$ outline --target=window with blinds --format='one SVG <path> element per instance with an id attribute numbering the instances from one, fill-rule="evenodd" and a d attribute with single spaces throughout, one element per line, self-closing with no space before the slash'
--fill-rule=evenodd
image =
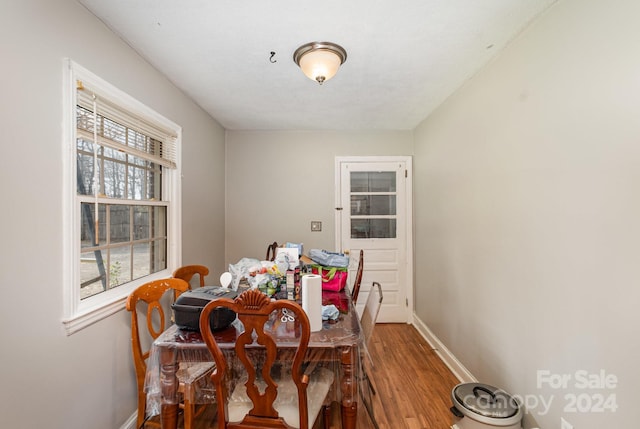
<path id="1" fill-rule="evenodd" d="M 163 174 L 175 167 L 175 138 L 165 131 L 118 107 L 81 81 L 77 81 L 76 116 L 77 195 L 81 221 L 80 246 L 80 298 L 84 299 L 160 271 L 167 267 L 167 229 L 168 203 L 163 197 Z"/>
<path id="2" fill-rule="evenodd" d="M 69 59 L 65 71 L 65 114 L 63 172 L 65 182 L 63 224 L 64 296 L 64 325 L 69 335 L 122 309 L 126 298 L 135 288 L 146 282 L 171 276 L 172 269 L 180 263 L 181 239 L 180 150 L 181 127 Z"/>

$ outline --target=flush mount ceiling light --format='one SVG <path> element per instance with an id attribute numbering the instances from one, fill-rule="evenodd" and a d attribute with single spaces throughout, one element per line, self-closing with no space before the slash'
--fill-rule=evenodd
<path id="1" fill-rule="evenodd" d="M 300 67 L 305 75 L 311 79 L 316 81 L 320 84 L 330 79 L 336 74 L 339 67 L 346 61 L 347 55 L 346 51 L 339 45 L 329 42 L 312 42 L 301 46 L 294 52 L 293 57 L 294 62 Z"/>

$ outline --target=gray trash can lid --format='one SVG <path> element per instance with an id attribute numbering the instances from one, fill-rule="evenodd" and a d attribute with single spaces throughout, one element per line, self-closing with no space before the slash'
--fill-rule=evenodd
<path id="1" fill-rule="evenodd" d="M 485 417 L 499 419 L 504 419 L 512 417 L 519 413 L 520 407 L 516 400 L 506 392 L 493 386 L 479 383 L 464 383 L 456 386 L 453 391 L 454 404 L 465 408 L 459 410 L 468 416 L 471 413 L 480 415 Z"/>

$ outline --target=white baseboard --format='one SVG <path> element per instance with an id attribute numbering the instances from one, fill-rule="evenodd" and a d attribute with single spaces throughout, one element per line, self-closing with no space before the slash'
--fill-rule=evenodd
<path id="1" fill-rule="evenodd" d="M 432 349 L 436 352 L 446 365 L 452 372 L 457 379 L 462 383 L 478 382 L 477 380 L 462 364 L 444 345 L 418 316 L 414 312 L 413 319 L 413 324 L 420 333 L 430 345 Z"/>
<path id="2" fill-rule="evenodd" d="M 136 428 L 137 420 L 137 409 L 129 418 L 120 428 L 121 429 L 138 429 Z"/>

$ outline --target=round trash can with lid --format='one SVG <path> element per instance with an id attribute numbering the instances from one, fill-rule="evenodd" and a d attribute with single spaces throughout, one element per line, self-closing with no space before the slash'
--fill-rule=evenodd
<path id="1" fill-rule="evenodd" d="M 520 429 L 523 412 L 520 405 L 515 398 L 503 390 L 486 384 L 478 383 L 462 383 L 454 387 L 451 394 L 453 404 L 452 411 L 456 416 L 461 417 L 451 428 L 456 429 L 490 429 L 494 428 L 507 429 Z"/>

